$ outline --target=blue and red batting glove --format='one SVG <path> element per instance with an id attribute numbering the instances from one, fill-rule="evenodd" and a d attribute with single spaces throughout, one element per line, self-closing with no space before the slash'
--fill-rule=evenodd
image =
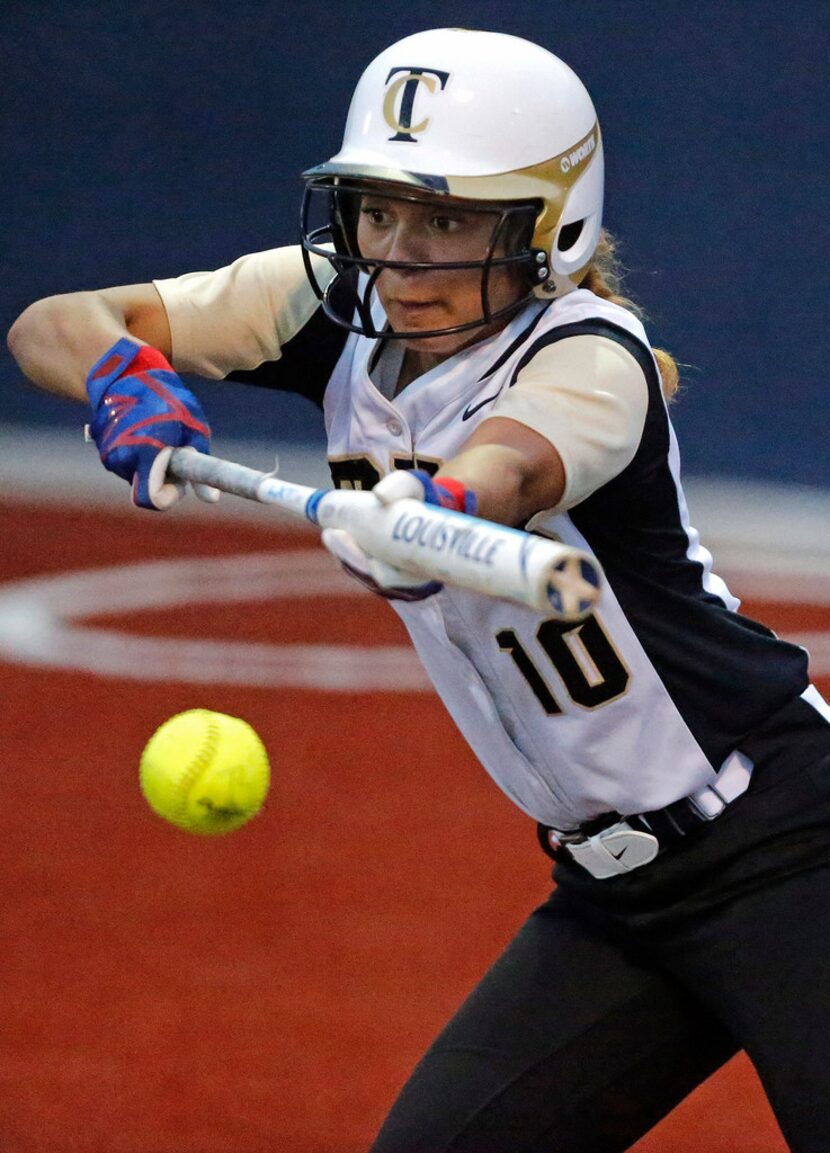
<path id="1" fill-rule="evenodd" d="M 465 487 L 461 482 L 452 478 L 444 477 L 435 480 L 425 470 L 415 469 L 409 471 L 411 475 L 418 479 L 424 490 L 423 499 L 425 503 L 434 505 L 475 516 L 477 503 L 475 493 Z"/>
<path id="2" fill-rule="evenodd" d="M 183 486 L 174 486 L 165 482 L 166 463 L 173 448 L 189 446 L 201 452 L 210 452 L 210 430 L 198 401 L 185 386 L 164 356 L 157 349 L 123 338 L 117 341 L 90 370 L 86 384 L 94 415 L 89 427 L 105 468 L 132 483 L 133 503 L 148 509 L 167 508 L 183 495 Z"/>

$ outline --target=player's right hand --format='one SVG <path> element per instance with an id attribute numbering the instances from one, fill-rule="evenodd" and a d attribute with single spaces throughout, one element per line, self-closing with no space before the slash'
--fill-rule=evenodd
<path id="1" fill-rule="evenodd" d="M 418 601 L 433 596 L 443 588 L 442 582 L 412 575 L 369 555 L 346 530 L 325 529 L 322 534 L 322 540 L 327 549 L 338 559 L 346 572 L 376 594 L 393 600 Z M 475 514 L 476 496 L 455 479 L 443 478 L 435 482 L 426 472 L 418 470 L 396 470 L 383 477 L 371 490 L 383 505 L 389 505 L 403 499 L 412 499 L 442 507 Z"/>
<path id="2" fill-rule="evenodd" d="M 89 429 L 105 468 L 132 483 L 133 502 L 141 507 L 160 510 L 169 508 L 183 497 L 186 486 L 165 481 L 167 465 L 173 448 L 189 446 L 206 454 L 210 448 L 210 430 L 198 401 L 186 387 L 162 354 L 152 347 L 122 337 L 90 369 L 86 384 L 94 414 Z M 206 486 L 193 486 L 199 497 L 210 502 L 218 499 L 218 491 Z"/>
<path id="3" fill-rule="evenodd" d="M 322 533 L 322 543 L 340 562 L 345 572 L 372 592 L 389 600 L 417 601 L 425 599 L 442 590 L 444 584 L 434 580 L 426 581 L 421 577 L 409 574 L 379 559 L 369 556 L 346 530 L 326 528 Z"/>
<path id="4" fill-rule="evenodd" d="M 385 476 L 371 490 L 385 506 L 404 499 L 415 499 L 431 505 L 475 516 L 477 508 L 477 498 L 474 492 L 455 479 L 447 477 L 433 478 L 426 471 L 418 469 L 393 470 Z"/>

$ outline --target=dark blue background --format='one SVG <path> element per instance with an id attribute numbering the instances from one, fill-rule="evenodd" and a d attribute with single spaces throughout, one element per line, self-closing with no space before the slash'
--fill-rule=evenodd
<path id="1" fill-rule="evenodd" d="M 387 44 L 420 28 L 450 25 L 493 28 L 535 39 L 571 63 L 592 91 L 603 128 L 608 166 L 606 223 L 623 239 L 629 290 L 647 308 L 652 342 L 669 347 L 686 366 L 684 393 L 675 410 L 688 472 L 830 484 L 828 457 L 827 215 L 829 3 L 817 2 L 634 0 L 505 0 L 320 3 L 7 2 L 0 17 L 4 56 L 1 179 L 4 241 L 0 311 L 4 331 L 23 307 L 38 296 L 220 266 L 242 253 L 296 240 L 300 172 L 337 150 L 351 92 L 364 64 Z M 308 441 L 318 436 L 319 418 L 306 402 L 219 383 L 199 386 L 212 423 L 225 434 Z M 78 424 L 75 406 L 22 388 L 20 373 L 6 353 L 0 361 L 0 422 Z"/>

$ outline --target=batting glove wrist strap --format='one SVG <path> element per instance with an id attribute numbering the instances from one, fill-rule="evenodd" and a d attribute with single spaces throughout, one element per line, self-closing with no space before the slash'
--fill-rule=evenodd
<path id="1" fill-rule="evenodd" d="M 127 338 L 121 338 L 93 365 L 88 374 L 86 384 L 88 395 L 93 408 L 97 408 L 108 388 L 121 377 L 126 375 L 133 376 L 145 371 L 160 369 L 174 375 L 174 370 L 162 353 L 150 346 L 140 344 Z"/>
<path id="2" fill-rule="evenodd" d="M 462 482 L 450 477 L 442 477 L 434 480 L 426 471 L 416 469 L 411 472 L 420 482 L 424 491 L 424 502 L 430 504 L 471 515 L 475 515 L 477 503 L 475 493 L 465 487 Z"/>
<path id="3" fill-rule="evenodd" d="M 200 452 L 209 453 L 210 430 L 198 401 L 184 385 L 163 355 L 155 349 L 122 337 L 90 369 L 86 384 L 94 414 L 89 429 L 105 468 L 132 483 L 134 504 L 151 509 L 166 509 L 184 496 L 184 486 L 165 482 L 166 463 L 173 448 L 190 446 Z M 216 499 L 212 491 L 196 491 L 205 499 Z"/>

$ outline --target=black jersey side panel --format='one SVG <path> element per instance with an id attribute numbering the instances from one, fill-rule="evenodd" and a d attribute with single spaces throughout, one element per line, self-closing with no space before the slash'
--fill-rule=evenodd
<path id="1" fill-rule="evenodd" d="M 524 364 L 544 345 L 571 336 L 592 334 L 614 340 L 628 350 L 641 367 L 648 385 L 649 401 L 643 436 L 633 460 L 620 474 L 568 512 L 571 520 L 593 549 L 630 624 L 681 715 L 711 762 L 718 766 L 746 734 L 808 686 L 807 655 L 801 648 L 779 640 L 769 629 L 727 607 L 722 599 L 704 587 L 705 566 L 689 556 L 690 540 L 683 523 L 677 479 L 672 468 L 669 421 L 658 372 L 650 350 L 627 331 L 603 320 L 564 326 L 539 339 L 523 360 Z"/>

